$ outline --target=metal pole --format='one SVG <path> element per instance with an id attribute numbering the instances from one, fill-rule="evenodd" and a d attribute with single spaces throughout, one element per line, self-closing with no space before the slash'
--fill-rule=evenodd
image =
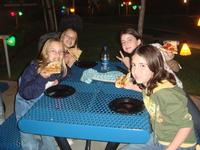
<path id="1" fill-rule="evenodd" d="M 9 79 L 11 76 L 10 63 L 9 61 L 8 50 L 6 42 L 6 38 L 9 37 L 7 35 L 3 35 L 2 37 L 0 34 L 0 39 L 4 40 L 3 41 L 5 54 L 6 60 L 7 70 Z"/>
<path id="2" fill-rule="evenodd" d="M 19 25 L 18 20 L 18 15 L 17 13 L 15 18 L 16 20 L 16 28 L 18 28 L 18 23 Z"/>

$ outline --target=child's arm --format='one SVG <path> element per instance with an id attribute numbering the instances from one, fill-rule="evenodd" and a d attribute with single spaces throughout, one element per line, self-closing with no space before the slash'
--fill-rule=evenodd
<path id="1" fill-rule="evenodd" d="M 132 84 L 134 83 L 130 82 L 123 87 L 126 89 L 137 91 L 140 92 L 142 91 L 138 86 L 137 84 Z"/>
<path id="2" fill-rule="evenodd" d="M 172 140 L 168 141 L 170 143 L 167 148 L 167 150 L 175 150 L 183 143 L 187 143 L 191 144 L 196 142 L 195 141 L 193 130 L 192 132 L 193 128 L 192 116 L 188 113 L 187 104 L 188 99 L 187 98 L 184 93 L 180 88 L 175 87 L 173 88 L 166 88 L 161 90 L 154 95 L 152 99 L 157 100 L 159 106 L 160 106 L 159 110 L 162 117 L 159 117 L 165 119 L 161 122 L 164 124 L 165 123 L 166 124 L 166 128 L 164 129 L 169 129 L 169 127 L 172 129 L 177 129 L 175 130 L 177 131 L 173 130 L 170 131 L 171 139 Z M 163 130 L 159 132 L 161 137 L 163 133 L 165 131 Z M 191 138 L 190 140 L 188 139 Z"/>
<path id="3" fill-rule="evenodd" d="M 173 140 L 167 148 L 166 150 L 176 150 L 185 140 L 190 133 L 192 129 L 193 128 L 182 128 L 180 129 L 179 129 L 176 135 Z"/>
<path id="4" fill-rule="evenodd" d="M 39 97 L 44 91 L 45 89 L 45 85 L 48 81 L 49 80 L 43 77 L 39 74 L 37 72 L 37 67 L 36 65 L 32 63 L 26 68 L 21 76 L 21 81 L 19 87 L 19 93 L 23 98 L 28 100 L 31 99 Z"/>

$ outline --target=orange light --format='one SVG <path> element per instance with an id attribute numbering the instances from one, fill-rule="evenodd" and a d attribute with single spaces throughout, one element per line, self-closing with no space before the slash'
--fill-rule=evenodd
<path id="1" fill-rule="evenodd" d="M 128 5 L 132 5 L 132 2 L 130 1 L 129 0 Z"/>
<path id="2" fill-rule="evenodd" d="M 187 56 L 191 55 L 191 51 L 188 45 L 186 44 L 188 43 L 183 43 L 183 45 L 181 49 L 180 54 L 182 56 Z"/>
<path id="3" fill-rule="evenodd" d="M 70 8 L 70 12 L 73 13 L 75 12 L 75 8 Z"/>
<path id="4" fill-rule="evenodd" d="M 197 26 L 200 27 L 200 17 L 198 20 Z"/>

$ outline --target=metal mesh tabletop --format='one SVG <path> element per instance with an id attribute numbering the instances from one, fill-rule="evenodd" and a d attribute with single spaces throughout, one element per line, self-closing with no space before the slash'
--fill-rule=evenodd
<path id="1" fill-rule="evenodd" d="M 115 85 L 110 83 L 108 84 L 102 83 L 88 84 L 81 82 L 72 82 L 68 81 L 61 84 L 66 84 L 71 86 L 75 88 L 76 90 L 75 94 L 65 98 L 56 99 L 48 97 L 44 95 L 32 108 L 25 116 L 20 122 L 19 126 L 23 131 L 27 132 L 31 132 L 41 134 L 56 136 L 75 138 L 96 140 L 105 141 L 121 142 L 136 143 L 143 143 L 147 141 L 149 136 L 150 129 L 149 124 L 149 120 L 147 111 L 145 110 L 136 114 L 129 115 L 121 114 L 114 112 L 109 109 L 108 105 L 113 99 L 121 97 L 129 97 L 136 98 L 141 100 L 142 98 L 140 93 L 122 89 L 118 89 L 113 86 Z"/>
<path id="2" fill-rule="evenodd" d="M 48 97 L 44 95 L 19 122 L 19 126 L 22 131 L 29 133 L 71 138 L 85 139 L 102 141 L 106 141 L 126 143 L 146 143 L 149 138 L 150 128 L 148 112 L 144 109 L 143 111 L 136 114 L 122 114 L 111 111 L 109 107 L 109 103 L 113 100 L 117 98 L 124 97 L 129 97 L 138 99 L 142 101 L 142 97 L 141 93 L 128 90 L 115 88 L 114 83 L 96 82 L 92 82 L 90 85 L 80 81 L 81 73 L 85 70 L 75 67 L 74 67 L 66 80 L 61 83 L 62 84 L 71 86 L 75 89 L 75 93 L 69 97 L 57 99 Z M 98 69 L 99 67 L 99 63 L 96 67 Z"/>

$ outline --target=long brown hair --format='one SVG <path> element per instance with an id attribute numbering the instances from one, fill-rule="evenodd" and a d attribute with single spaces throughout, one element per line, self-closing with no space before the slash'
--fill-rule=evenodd
<path id="1" fill-rule="evenodd" d="M 162 80 L 167 80 L 174 85 L 176 84 L 176 81 L 174 75 L 168 72 L 164 69 L 164 63 L 165 63 L 163 59 L 162 55 L 159 50 L 155 47 L 151 45 L 144 45 L 139 47 L 134 51 L 134 52 L 132 56 L 136 54 L 144 58 L 147 62 L 147 64 L 149 68 L 153 73 L 153 77 L 148 81 L 146 87 L 142 87 L 147 89 L 147 94 L 148 96 L 152 94 L 154 88 L 156 88 L 158 83 L 162 83 Z"/>

